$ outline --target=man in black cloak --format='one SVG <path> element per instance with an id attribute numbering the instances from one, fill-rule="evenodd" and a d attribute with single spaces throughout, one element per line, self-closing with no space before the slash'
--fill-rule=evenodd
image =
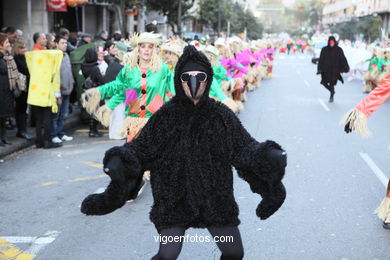
<path id="1" fill-rule="evenodd" d="M 262 199 L 256 210 L 256 214 L 262 219 L 266 219 L 279 209 L 286 197 L 286 192 L 282 182 L 287 162 L 286 154 L 277 142 L 269 141 L 260 143 L 250 136 L 237 117 L 227 106 L 208 97 L 213 73 L 210 62 L 203 53 L 197 51 L 194 46 L 186 46 L 175 68 L 175 84 L 176 96 L 157 111 L 149 120 L 138 137 L 125 145 L 111 148 L 106 152 L 103 162 L 105 171 L 112 179 L 104 193 L 88 195 L 82 203 L 81 210 L 86 215 L 101 215 L 109 213 L 123 206 L 128 198 L 137 188 L 145 170 L 150 170 L 151 175 L 150 179 L 154 202 L 150 214 L 150 218 L 161 236 L 183 236 L 188 228 L 207 228 L 212 236 L 233 236 L 233 242 L 218 242 L 217 245 L 222 253 L 221 259 L 242 259 L 244 254 L 239 228 L 239 208 L 234 198 L 232 165 L 236 169 L 239 176 L 248 182 L 252 191 L 261 195 Z M 176 259 L 181 251 L 183 240 L 161 244 L 158 253 L 151 259 Z"/>
<path id="2" fill-rule="evenodd" d="M 330 36 L 328 40 L 328 45 L 322 48 L 318 64 L 317 74 L 321 74 L 321 84 L 325 86 L 329 90 L 330 94 L 329 102 L 332 103 L 334 99 L 335 92 L 334 87 L 337 83 L 337 79 L 344 83 L 343 79 L 340 73 L 345 73 L 349 72 L 349 66 L 342 49 L 338 45 L 336 41 L 334 36 Z"/>

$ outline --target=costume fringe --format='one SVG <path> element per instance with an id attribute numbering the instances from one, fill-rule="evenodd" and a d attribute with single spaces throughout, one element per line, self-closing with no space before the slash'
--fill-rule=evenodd
<path id="1" fill-rule="evenodd" d="M 236 105 L 237 103 L 238 108 L 238 112 L 242 111 L 244 108 L 244 106 L 242 102 L 240 101 L 235 101 Z"/>
<path id="2" fill-rule="evenodd" d="M 245 101 L 244 102 L 248 100 L 247 96 L 246 92 L 247 94 L 247 91 L 245 91 L 241 93 L 241 101 Z"/>
<path id="3" fill-rule="evenodd" d="M 234 100 L 232 100 L 232 99 L 228 97 L 228 98 L 225 99 L 221 102 L 230 108 L 234 113 L 237 113 L 239 110 L 238 106 Z"/>
<path id="4" fill-rule="evenodd" d="M 367 126 L 367 117 L 364 113 L 359 110 L 355 108 L 346 113 L 343 117 L 340 122 L 340 125 L 344 126 L 349 122 L 350 127 L 352 131 L 354 131 L 358 134 L 363 137 L 367 137 L 371 135 L 371 134 Z"/>
<path id="5" fill-rule="evenodd" d="M 110 123 L 111 116 L 112 112 L 112 110 L 105 105 L 103 106 L 101 106 L 94 115 L 95 115 L 95 117 L 103 126 L 108 127 L 109 127 Z"/>
<path id="6" fill-rule="evenodd" d="M 99 108 L 100 103 L 101 95 L 98 89 L 96 88 L 92 88 L 87 90 L 81 96 L 81 103 L 82 105 L 86 110 L 89 114 L 95 114 L 96 112 Z"/>
<path id="7" fill-rule="evenodd" d="M 123 136 L 127 136 L 130 132 L 130 134 L 135 135 L 145 126 L 148 121 L 148 118 L 144 118 L 134 117 L 128 116 L 124 121 L 123 125 L 120 131 L 120 135 Z"/>
<path id="8" fill-rule="evenodd" d="M 374 213 L 377 214 L 378 217 L 386 223 L 390 223 L 390 198 L 386 197 L 385 197 L 378 208 L 376 209 Z"/>

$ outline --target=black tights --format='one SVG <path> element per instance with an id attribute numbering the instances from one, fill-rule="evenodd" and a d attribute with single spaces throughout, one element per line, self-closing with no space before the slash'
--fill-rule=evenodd
<path id="1" fill-rule="evenodd" d="M 243 259 L 244 252 L 240 232 L 238 227 L 209 227 L 208 230 L 214 239 L 215 236 L 222 237 L 233 237 L 232 242 L 215 242 L 222 253 L 220 260 L 239 260 Z M 158 254 L 154 256 L 151 260 L 172 260 L 177 259 L 181 251 L 183 241 L 175 242 L 160 243 Z M 184 236 L 186 229 L 183 227 L 174 227 L 172 228 L 164 229 L 160 232 L 161 238 L 169 236 L 173 237 L 178 236 Z"/>

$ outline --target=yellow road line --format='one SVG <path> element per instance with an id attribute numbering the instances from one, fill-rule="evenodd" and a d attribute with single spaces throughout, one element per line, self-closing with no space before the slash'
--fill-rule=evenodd
<path id="1" fill-rule="evenodd" d="M 48 182 L 40 184 L 39 186 L 48 186 L 56 184 L 59 184 L 59 182 L 55 181 L 51 181 L 53 182 Z"/>
<path id="2" fill-rule="evenodd" d="M 89 129 L 79 129 L 74 132 L 83 133 L 88 133 L 89 131 Z M 108 133 L 109 131 L 110 130 L 104 129 L 100 130 L 99 128 L 99 132 L 103 132 Z"/>
<path id="3" fill-rule="evenodd" d="M 103 141 L 99 141 L 88 143 L 74 144 L 68 145 L 64 145 L 61 147 L 66 148 L 70 148 L 80 146 L 87 146 L 92 144 L 96 144 L 113 143 L 118 142 L 118 140 L 107 140 Z"/>
<path id="4" fill-rule="evenodd" d="M 99 164 L 87 161 L 80 161 L 83 163 L 92 167 L 95 167 L 101 169 L 103 168 L 103 164 Z"/>
<path id="5" fill-rule="evenodd" d="M 102 174 L 100 175 L 94 176 L 82 177 L 68 180 L 65 182 L 75 182 L 88 180 L 101 178 L 106 177 L 108 176 L 106 174 Z"/>
<path id="6" fill-rule="evenodd" d="M 30 260 L 36 257 L 36 255 L 30 254 L 26 254 L 14 245 L 1 238 L 0 239 L 0 260 Z"/>
<path id="7" fill-rule="evenodd" d="M 107 177 L 107 175 L 105 174 L 101 174 L 99 175 L 82 177 L 71 179 L 70 179 L 63 182 L 74 182 L 83 181 Z M 93 163 L 95 162 L 84 161 L 80 161 L 83 163 L 89 166 L 101 169 L 103 168 L 103 164 Z M 56 181 L 52 181 L 50 182 L 46 182 L 38 185 L 36 186 L 41 187 L 53 185 L 60 184 L 60 182 Z M 2 260 L 1 257 L 0 260 Z"/>

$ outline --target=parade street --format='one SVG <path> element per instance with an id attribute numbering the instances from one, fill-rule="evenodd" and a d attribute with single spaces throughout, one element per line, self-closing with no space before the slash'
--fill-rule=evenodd
<path id="1" fill-rule="evenodd" d="M 346 260 L 389 259 L 390 232 L 382 227 L 382 223 L 373 213 L 384 195 L 390 168 L 389 154 L 390 102 L 385 103 L 367 122 L 373 135 L 365 140 L 353 133 L 347 135 L 339 124 L 341 117 L 365 96 L 362 92 L 362 82 L 357 80 L 338 83 L 333 103 L 328 103 L 329 92 L 321 85 L 316 66 L 311 63 L 311 56 L 304 54 L 277 54 L 275 61 L 273 78 L 262 80 L 260 87 L 249 93 L 244 109 L 238 116 L 250 134 L 260 141 L 275 140 L 288 152 L 288 164 L 284 181 L 287 192 L 287 198 L 281 209 L 264 222 L 255 215 L 256 207 L 262 198 L 250 191 L 249 185 L 235 174 L 234 179 L 235 198 L 240 208 L 240 228 L 245 252 L 244 259 L 284 260 L 309 259 L 342 259 Z M 86 126 L 81 126 L 72 133 L 74 140 L 57 149 L 43 149 L 29 148 L 7 158 L 0 166 L 0 220 L 0 253 L 11 250 L 21 255 L 20 259 L 53 260 L 100 260 L 149 259 L 157 253 L 159 244 L 154 237 L 159 235 L 148 218 L 153 199 L 149 182 L 139 198 L 108 215 L 96 217 L 83 215 L 80 211 L 80 203 L 89 194 L 102 192 L 110 180 L 102 170 L 102 161 L 105 151 L 114 145 L 121 145 L 125 141 L 109 140 L 107 132 L 103 138 L 89 138 Z M 220 252 L 214 243 L 188 242 L 183 245 L 179 259 L 219 259 Z M 185 233 L 194 236 L 208 235 L 208 230 L 190 229 Z"/>

